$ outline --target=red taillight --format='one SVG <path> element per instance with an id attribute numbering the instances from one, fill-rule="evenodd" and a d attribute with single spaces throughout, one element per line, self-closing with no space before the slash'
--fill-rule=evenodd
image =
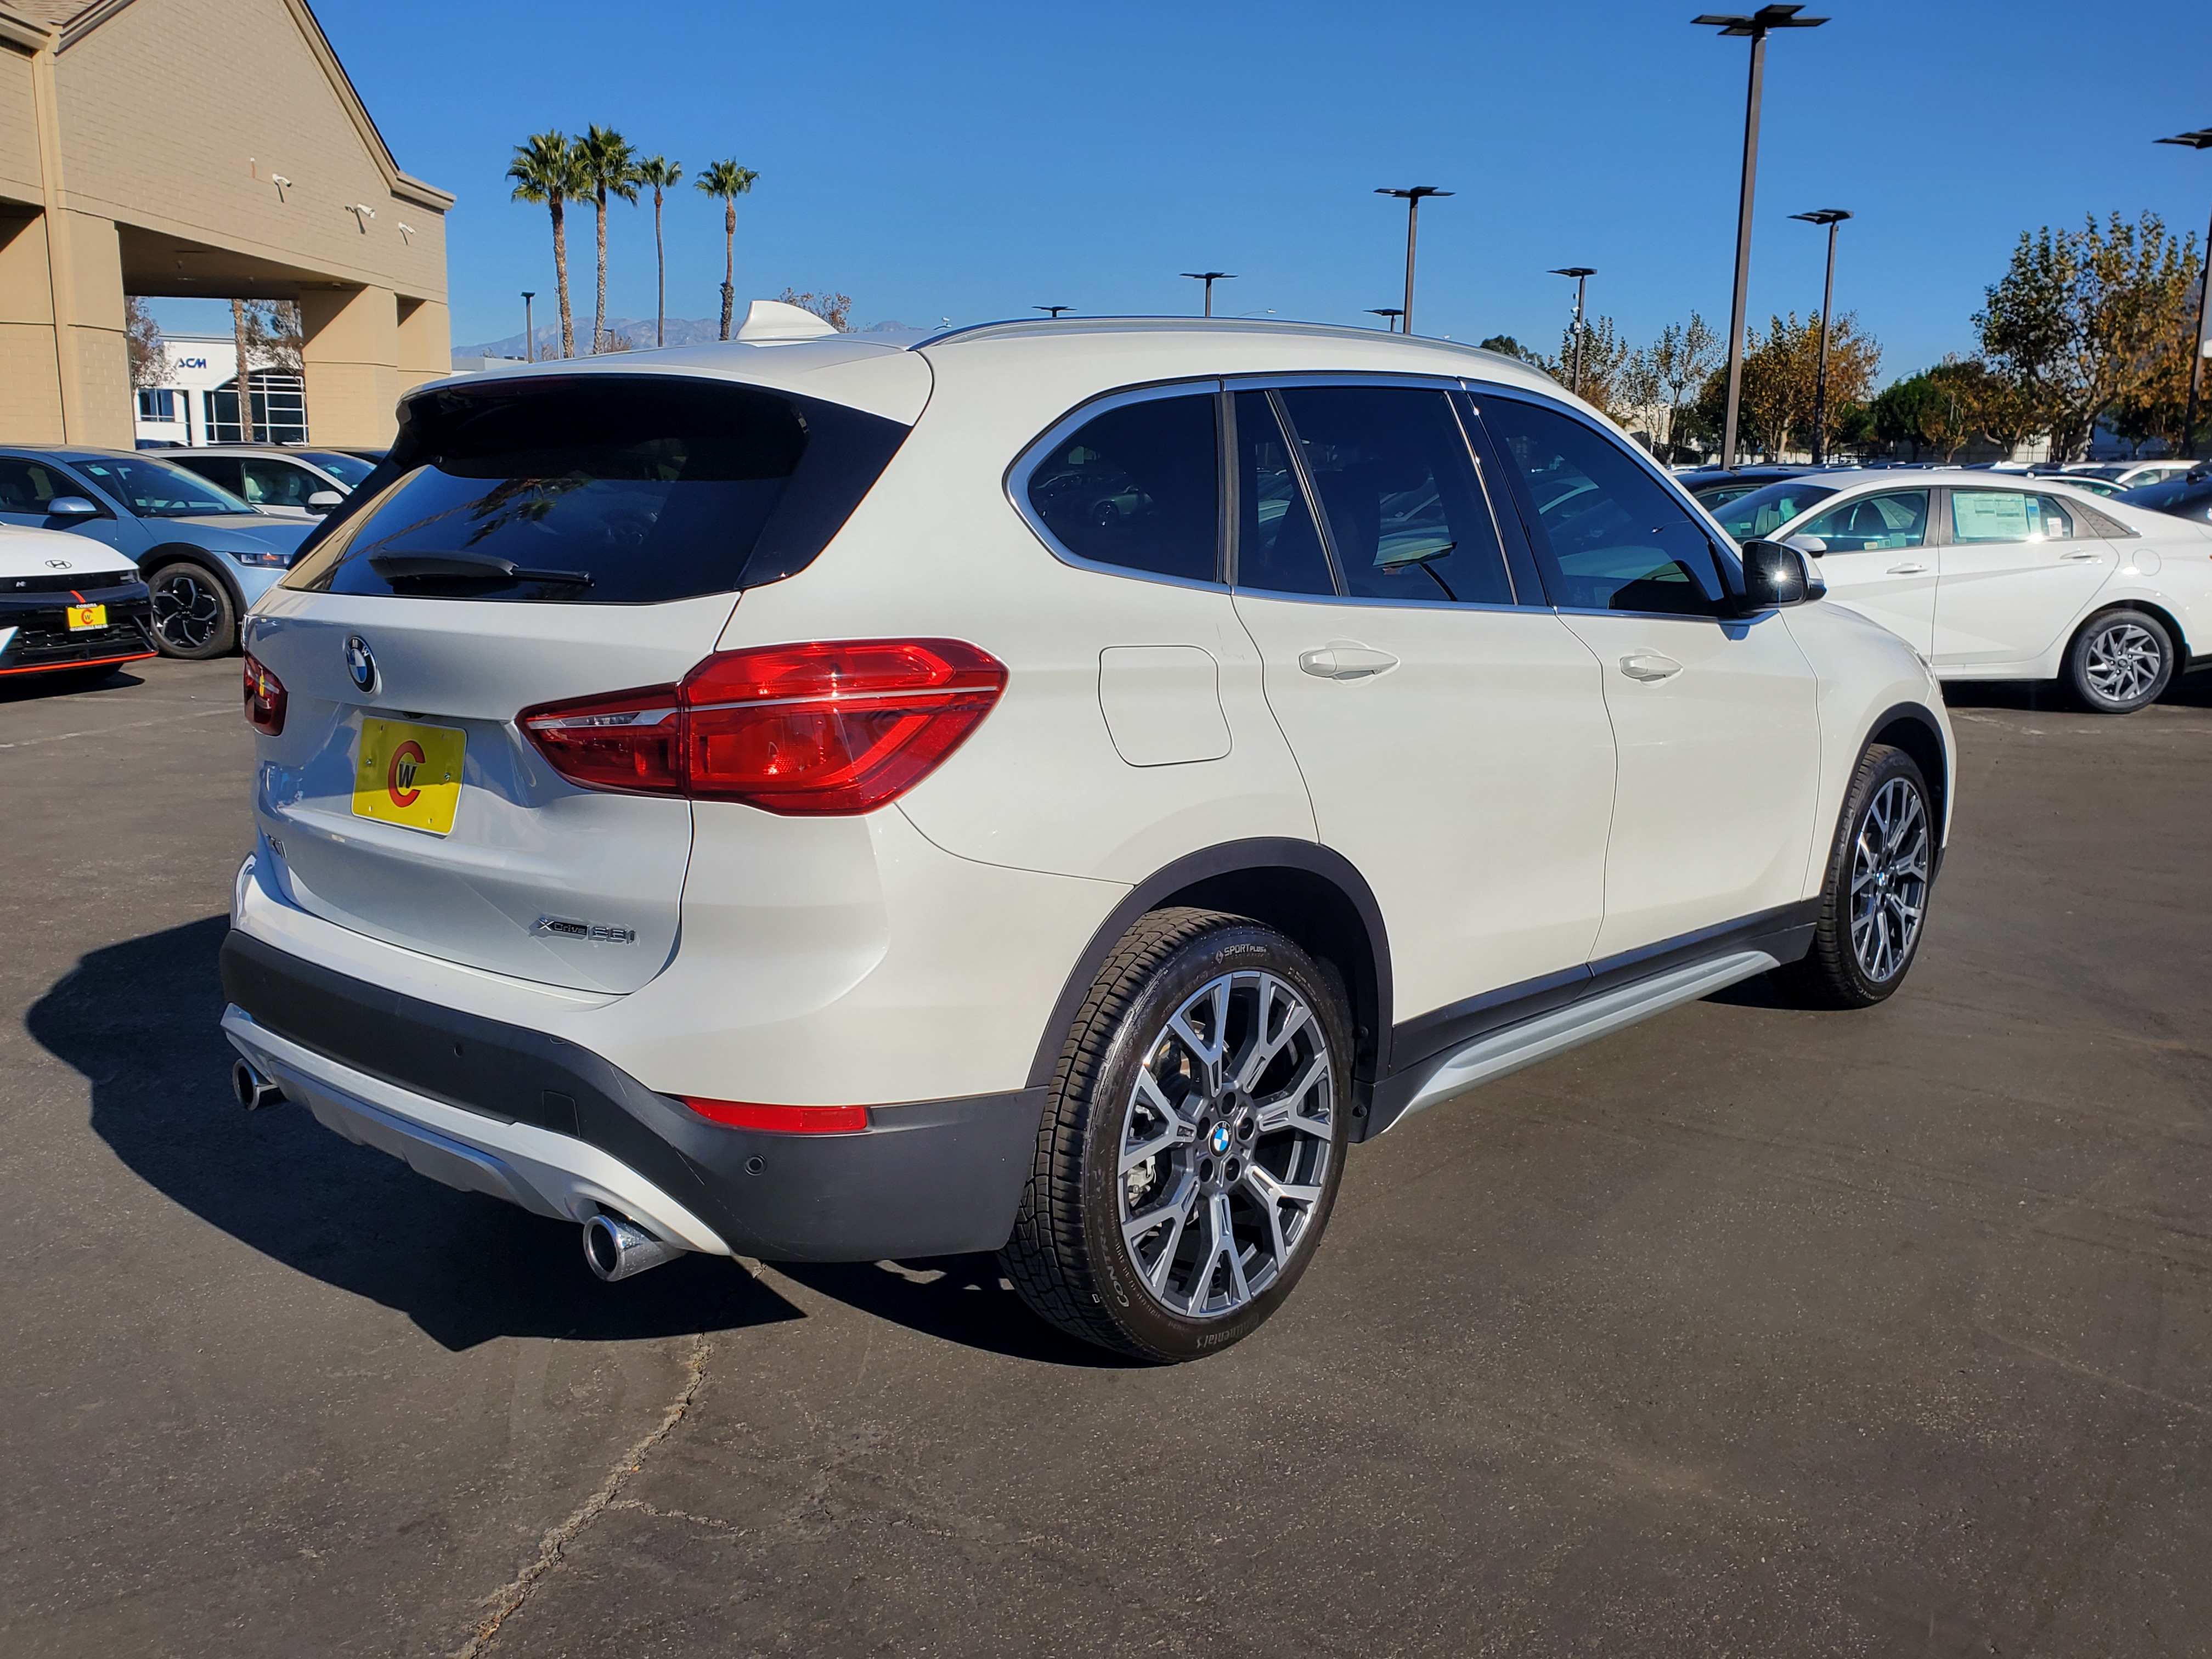
<path id="1" fill-rule="evenodd" d="M 951 640 L 815 642 L 718 653 L 698 665 L 679 685 L 647 688 L 526 709 L 518 718 L 522 729 L 564 778 L 587 787 L 742 802 L 784 815 L 849 814 L 870 811 L 909 789 L 955 749 L 993 708 L 1006 680 L 1005 666 L 979 647 Z"/>
<path id="2" fill-rule="evenodd" d="M 244 711 L 246 719 L 256 730 L 266 735 L 279 735 L 284 727 L 288 695 L 281 682 L 250 653 L 244 656 Z"/>
<path id="3" fill-rule="evenodd" d="M 726 1127 L 790 1133 L 833 1133 L 860 1132 L 868 1128 L 868 1109 L 865 1106 L 792 1106 L 725 1101 L 685 1097 L 684 1103 L 701 1116 Z"/>

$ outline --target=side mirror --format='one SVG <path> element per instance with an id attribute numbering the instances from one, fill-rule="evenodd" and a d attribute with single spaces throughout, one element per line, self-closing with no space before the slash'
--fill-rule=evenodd
<path id="1" fill-rule="evenodd" d="M 97 514 L 100 510 L 94 501 L 82 496 L 65 495 L 51 498 L 46 511 L 51 517 L 80 517 Z"/>
<path id="2" fill-rule="evenodd" d="M 1805 553 L 1789 544 L 1755 539 L 1745 544 L 1741 552 L 1745 585 L 1744 609 L 1747 612 L 1801 605 L 1823 597 L 1826 590 Z"/>
<path id="3" fill-rule="evenodd" d="M 1827 550 L 1825 540 L 1822 537 L 1807 534 L 1800 534 L 1788 538 L 1785 544 L 1809 555 L 1816 556 L 1822 555 Z"/>
<path id="4" fill-rule="evenodd" d="M 321 489 L 312 493 L 307 498 L 306 506 L 312 513 L 326 514 L 342 505 L 343 497 L 338 491 Z"/>

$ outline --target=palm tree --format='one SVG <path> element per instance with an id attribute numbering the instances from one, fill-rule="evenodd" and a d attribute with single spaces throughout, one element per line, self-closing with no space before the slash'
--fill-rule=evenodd
<path id="1" fill-rule="evenodd" d="M 637 166 L 633 147 L 615 131 L 594 124 L 576 144 L 580 164 L 595 198 L 597 210 L 597 282 L 593 352 L 603 351 L 606 343 L 605 325 L 607 209 L 610 194 L 635 204 L 637 198 Z"/>
<path id="2" fill-rule="evenodd" d="M 657 277 L 656 323 L 656 348 L 665 346 L 665 255 L 662 239 L 662 213 L 665 189 L 674 187 L 684 177 L 683 167 L 657 155 L 641 161 L 635 171 L 638 183 L 652 187 L 654 212 Z"/>
<path id="3" fill-rule="evenodd" d="M 755 171 L 740 166 L 732 160 L 711 162 L 696 183 L 696 189 L 725 201 L 726 275 L 721 291 L 720 339 L 726 341 L 731 337 L 734 296 L 733 276 L 733 255 L 736 221 L 734 203 L 737 195 L 749 193 L 758 175 Z"/>
<path id="4" fill-rule="evenodd" d="M 562 357 L 573 357 L 574 345 L 565 234 L 565 202 L 588 187 L 579 167 L 577 148 L 559 131 L 550 131 L 532 137 L 526 144 L 516 147 L 507 176 L 514 182 L 514 199 L 549 206 L 552 227 Z"/>

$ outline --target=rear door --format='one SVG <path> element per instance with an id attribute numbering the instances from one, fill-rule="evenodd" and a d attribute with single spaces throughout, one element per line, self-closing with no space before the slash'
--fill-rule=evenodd
<path id="1" fill-rule="evenodd" d="M 1261 651 L 1267 696 L 1305 776 L 1321 840 L 1353 862 L 1375 890 L 1390 937 L 1395 998 L 1403 1018 L 1431 1014 L 1480 994 L 1583 969 L 1601 923 L 1614 751 L 1595 662 L 1546 605 L 1520 604 L 1453 392 L 1437 386 L 1340 385 L 1237 392 L 1236 610 Z"/>
<path id="2" fill-rule="evenodd" d="M 2086 519 L 2053 496 L 2014 489 L 1948 489 L 1932 659 L 1939 667 L 2026 664 L 2049 650 L 2113 572 L 2118 561 L 2115 549 L 2094 533 Z"/>
<path id="3" fill-rule="evenodd" d="M 249 620 L 247 647 L 286 687 L 284 731 L 262 741 L 257 815 L 281 889 L 304 909 L 374 938 L 478 968 L 585 990 L 625 993 L 648 981 L 672 953 L 691 839 L 691 805 L 682 798 L 581 789 L 561 779 L 520 733 L 517 714 L 545 702 L 676 683 L 712 652 L 757 556 L 802 563 L 836 529 L 896 449 L 906 427 L 848 408 L 726 383 L 585 376 L 555 388 L 525 380 L 427 395 L 403 429 L 397 478 L 343 514 Z"/>
<path id="4" fill-rule="evenodd" d="M 1595 657 L 1619 754 L 1603 917 L 1594 954 L 1600 961 L 1765 913 L 1801 899 L 1820 770 L 1815 678 L 1778 611 L 1736 617 L 1707 529 L 1626 445 L 1561 407 L 1477 390 L 1483 423 L 1513 482 L 1547 589 L 1564 623 Z"/>

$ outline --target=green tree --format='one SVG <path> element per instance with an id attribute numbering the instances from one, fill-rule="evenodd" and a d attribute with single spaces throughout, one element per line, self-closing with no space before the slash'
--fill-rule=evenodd
<path id="1" fill-rule="evenodd" d="M 1479 342 L 1480 349 L 1492 351 L 1521 362 L 1540 367 L 1544 360 L 1537 354 L 1522 346 L 1513 337 L 1498 334 Z"/>
<path id="2" fill-rule="evenodd" d="M 1662 443 L 1671 446 L 1680 441 L 1685 408 L 1693 388 L 1701 388 L 1720 361 L 1721 342 L 1699 313 L 1692 310 L 1686 324 L 1668 325 L 1648 350 L 1649 367 L 1665 392 L 1668 405 Z"/>
<path id="3" fill-rule="evenodd" d="M 1801 322 L 1793 312 L 1787 318 L 1773 317 L 1765 337 L 1750 331 L 1743 372 L 1741 413 L 1753 446 L 1771 455 L 1798 448 L 1810 449 L 1819 381 L 1820 326 L 1817 317 Z M 1832 440 L 1836 413 L 1843 404 L 1865 399 L 1880 359 L 1880 346 L 1862 333 L 1854 313 L 1832 319 L 1828 343 L 1827 424 Z"/>
<path id="4" fill-rule="evenodd" d="M 1632 351 L 1620 337 L 1610 316 L 1583 319 L 1579 327 L 1581 353 L 1577 395 L 1595 407 L 1612 416 L 1621 401 L 1621 380 L 1629 365 Z M 1575 368 L 1577 326 L 1571 319 L 1563 330 L 1560 356 L 1549 371 L 1565 385 L 1571 385 L 1577 379 Z"/>
<path id="5" fill-rule="evenodd" d="M 506 177 L 514 181 L 513 198 L 549 207 L 551 222 L 562 357 L 574 356 L 574 333 L 571 307 L 565 231 L 565 203 L 588 187 L 574 145 L 562 132 L 550 131 L 532 137 L 525 144 L 517 146 Z"/>
<path id="6" fill-rule="evenodd" d="M 1923 442 L 1922 416 L 1928 401 L 1935 395 L 1935 387 L 1928 374 L 1923 373 L 1896 380 L 1875 397 L 1869 407 L 1874 432 L 1882 442 L 1893 446 L 1901 442 L 1911 446 L 1911 459 L 1919 460 Z"/>
<path id="7" fill-rule="evenodd" d="M 2173 332 L 2189 287 L 2203 263 L 2192 239 L 2185 243 L 2168 234 L 2157 214 L 2145 212 L 2132 224 L 2115 211 L 2101 227 L 2092 215 L 2079 233 L 2050 228 L 2022 234 L 2002 277 L 1985 291 L 1985 306 L 1975 317 L 1986 365 L 2018 390 L 2038 428 L 2050 432 L 2053 459 L 2068 460 L 2083 453 L 2100 419 L 2134 405 L 2155 406 L 2158 366 Z"/>
<path id="8" fill-rule="evenodd" d="M 734 297 L 733 265 L 734 235 L 736 228 L 735 200 L 738 195 L 750 193 L 758 173 L 728 159 L 710 163 L 696 183 L 696 189 L 723 201 L 725 210 L 726 273 L 721 289 L 720 339 L 731 338 Z"/>
<path id="9" fill-rule="evenodd" d="M 674 188 L 684 176 L 682 167 L 657 154 L 641 161 L 636 167 L 637 182 L 652 189 L 654 221 L 657 283 L 656 299 L 656 348 L 665 346 L 665 280 L 662 222 L 665 190 Z"/>
<path id="10" fill-rule="evenodd" d="M 607 216 L 610 196 L 635 204 L 638 194 L 637 163 L 634 148 L 614 130 L 593 124 L 577 145 L 580 169 L 588 183 L 597 210 L 597 279 L 592 352 L 601 352 L 605 347 Z"/>

